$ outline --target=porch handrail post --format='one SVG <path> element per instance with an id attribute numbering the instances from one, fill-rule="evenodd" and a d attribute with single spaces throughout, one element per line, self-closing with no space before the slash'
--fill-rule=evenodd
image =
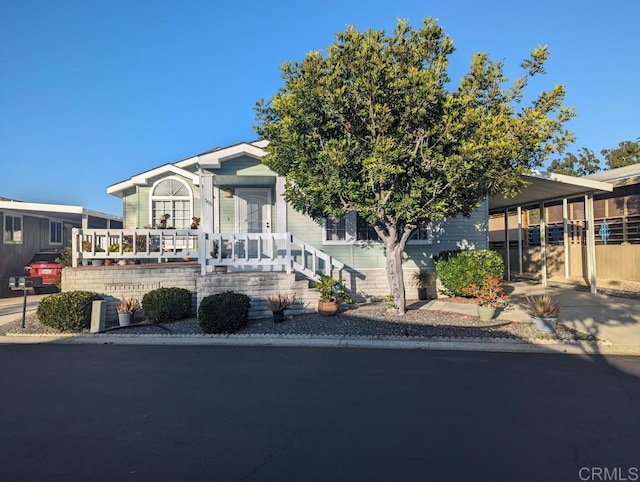
<path id="1" fill-rule="evenodd" d="M 291 274 L 292 270 L 292 251 L 291 247 L 292 243 L 292 237 L 291 233 L 287 233 L 285 251 L 286 249 L 285 258 L 285 265 L 287 274 Z"/>
<path id="2" fill-rule="evenodd" d="M 206 255 L 206 243 L 207 233 L 203 232 L 200 232 L 198 238 L 199 236 L 198 255 L 198 260 L 200 264 L 201 268 L 201 275 L 205 275 L 206 273 L 207 258 Z"/>
<path id="3" fill-rule="evenodd" d="M 77 266 L 78 268 L 78 241 L 79 229 L 75 227 L 73 228 L 72 229 L 72 252 L 71 250 L 72 258 L 72 267 L 76 268 Z"/>

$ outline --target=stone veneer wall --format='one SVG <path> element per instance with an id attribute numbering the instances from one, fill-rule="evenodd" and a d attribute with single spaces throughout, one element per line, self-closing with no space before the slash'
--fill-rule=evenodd
<path id="1" fill-rule="evenodd" d="M 343 280 L 346 287 L 352 294 L 355 300 L 362 300 L 368 297 L 382 297 L 390 293 L 390 289 L 386 269 L 369 269 L 357 270 L 347 269 L 342 271 L 341 277 L 334 273 L 334 276 Z M 417 299 L 417 289 L 412 282 L 412 275 L 417 269 L 403 269 L 406 299 Z M 436 298 L 436 288 L 434 286 L 428 289 L 428 295 L 432 298 Z"/>
<path id="2" fill-rule="evenodd" d="M 268 295 L 280 292 L 293 293 L 298 301 L 286 314 L 298 314 L 317 310 L 318 293 L 311 288 L 308 279 L 299 279 L 293 274 L 266 272 L 245 272 L 213 273 L 202 276 L 198 265 L 191 263 L 161 263 L 152 264 L 117 266 L 86 266 L 75 268 L 64 268 L 62 276 L 62 291 L 83 290 L 96 292 L 104 296 L 107 302 L 107 319 L 115 319 L 118 299 L 123 296 L 136 296 L 140 301 L 146 292 L 162 287 L 178 287 L 188 289 L 192 294 L 192 312 L 195 316 L 200 302 L 205 296 L 226 291 L 233 291 L 246 294 L 251 298 L 250 318 L 269 317 L 271 313 L 264 304 L 264 300 Z M 390 292 L 385 269 L 355 270 L 343 270 L 340 276 L 334 272 L 335 277 L 342 279 L 356 301 L 363 300 L 367 296 L 383 297 Z M 404 270 L 405 287 L 407 299 L 417 299 L 417 291 L 411 282 L 411 275 L 415 270 Z M 429 290 L 430 296 L 435 297 L 436 292 L 434 287 Z"/>
<path id="3" fill-rule="evenodd" d="M 158 264 L 115 266 L 90 266 L 74 268 L 64 268 L 62 276 L 62 291 L 83 290 L 96 292 L 107 300 L 107 319 L 116 319 L 116 306 L 121 296 L 136 296 L 140 301 L 146 292 L 162 287 L 178 287 L 188 289 L 192 294 L 192 314 L 195 315 L 200 302 L 205 296 L 226 291 L 233 291 L 246 294 L 251 298 L 250 318 L 266 317 L 272 315 L 263 303 L 266 296 L 279 292 L 293 293 L 298 301 L 286 314 L 296 314 L 316 310 L 318 296 L 316 292 L 309 288 L 309 282 L 305 280 L 296 280 L 295 274 L 250 272 L 240 273 L 214 273 L 202 276 L 198 265 L 190 263 L 164 263 Z"/>

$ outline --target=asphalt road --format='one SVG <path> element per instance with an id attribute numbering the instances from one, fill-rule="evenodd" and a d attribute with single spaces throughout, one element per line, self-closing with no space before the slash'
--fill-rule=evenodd
<path id="1" fill-rule="evenodd" d="M 640 359 L 629 357 L 591 357 L 545 354 L 480 353 L 403 350 L 156 346 L 1 345 L 0 352 L 2 375 L 0 402 L 0 478 L 4 481 L 90 480 L 95 481 L 231 481 L 235 480 L 322 481 L 449 481 L 541 481 L 606 480 L 592 477 L 599 468 L 629 476 L 640 467 Z"/>

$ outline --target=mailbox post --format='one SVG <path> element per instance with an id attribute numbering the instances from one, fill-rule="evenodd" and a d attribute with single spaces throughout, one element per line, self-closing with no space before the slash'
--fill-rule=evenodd
<path id="1" fill-rule="evenodd" d="M 26 312 L 27 296 L 27 292 L 34 291 L 36 287 L 42 287 L 42 278 L 38 277 L 31 277 L 25 276 L 23 277 L 9 277 L 9 286 L 11 290 L 16 291 L 23 291 L 23 305 L 22 322 L 21 327 L 25 329 Z"/>

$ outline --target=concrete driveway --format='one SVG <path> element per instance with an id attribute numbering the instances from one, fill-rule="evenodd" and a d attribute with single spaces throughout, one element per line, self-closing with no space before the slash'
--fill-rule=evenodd
<path id="1" fill-rule="evenodd" d="M 523 281 L 507 283 L 505 289 L 509 296 L 509 305 L 498 314 L 497 319 L 505 321 L 531 321 L 531 317 L 526 313 L 522 306 L 528 296 L 540 294 L 549 294 L 557 298 L 563 308 L 558 321 L 567 326 L 593 335 L 617 346 L 640 346 L 640 299 L 616 297 L 600 294 L 594 294 L 569 287 L 544 287 L 539 284 Z M 424 307 L 428 309 L 441 310 L 476 315 L 476 305 L 454 304 L 440 300 L 434 300 Z"/>

